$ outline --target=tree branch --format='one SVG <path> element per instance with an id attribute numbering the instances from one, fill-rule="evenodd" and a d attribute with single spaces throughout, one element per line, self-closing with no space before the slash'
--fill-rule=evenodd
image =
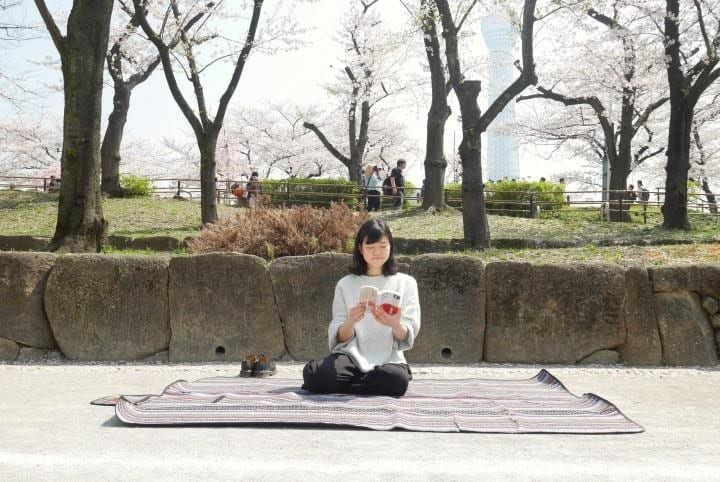
<path id="1" fill-rule="evenodd" d="M 305 128 L 310 130 L 315 133 L 318 138 L 327 150 L 337 159 L 344 165 L 349 168 L 351 163 L 349 158 L 348 158 L 341 153 L 333 146 L 322 132 L 313 124 L 308 122 L 304 122 L 303 125 Z"/>
<path id="2" fill-rule="evenodd" d="M 242 74 L 245 64 L 254 44 L 255 37 L 259 22 L 263 0 L 254 0 L 253 14 L 251 20 L 244 45 L 238 57 L 233 75 L 225 91 L 221 96 L 214 123 L 217 130 L 221 126 L 225 116 L 229 102 L 236 89 Z"/>
<path id="3" fill-rule="evenodd" d="M 480 118 L 477 127 L 480 132 L 484 132 L 493 120 L 500 114 L 507 104 L 529 86 L 537 84 L 538 80 L 535 70 L 534 59 L 533 37 L 535 17 L 534 12 L 536 4 L 536 0 L 526 0 L 523 15 L 523 20 L 521 37 L 522 65 L 521 75 L 494 101 Z"/>
<path id="4" fill-rule="evenodd" d="M 44 0 L 35 0 L 36 6 L 50 34 L 52 40 L 59 54 L 63 57 L 65 49 L 65 40 L 47 7 Z"/>
<path id="5" fill-rule="evenodd" d="M 204 132 L 203 126 L 184 97 L 175 77 L 170 56 L 170 49 L 152 28 L 147 19 L 143 0 L 133 0 L 134 8 L 139 21 L 140 25 L 150 41 L 155 45 L 159 53 L 163 67 L 163 71 L 172 95 L 184 115 L 197 135 Z"/>

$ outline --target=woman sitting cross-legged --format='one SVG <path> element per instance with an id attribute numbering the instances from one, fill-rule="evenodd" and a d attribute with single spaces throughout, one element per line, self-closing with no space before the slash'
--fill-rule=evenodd
<path id="1" fill-rule="evenodd" d="M 412 375 L 402 352 L 412 347 L 420 327 L 420 311 L 417 284 L 414 278 L 406 274 L 399 273 L 394 256 L 393 241 L 390 229 L 383 221 L 374 219 L 363 224 L 356 235 L 351 273 L 340 280 L 336 286 L 332 309 L 333 318 L 328 328 L 330 354 L 323 359 L 310 361 L 303 369 L 304 384 L 303 388 L 316 393 L 351 393 L 355 394 L 400 396 L 405 393 Z M 392 303 L 376 302 L 375 296 L 367 297 L 368 290 L 373 291 L 372 286 L 380 293 L 379 298 L 394 298 L 398 307 L 392 308 Z M 363 297 L 361 302 L 361 287 L 363 287 Z"/>

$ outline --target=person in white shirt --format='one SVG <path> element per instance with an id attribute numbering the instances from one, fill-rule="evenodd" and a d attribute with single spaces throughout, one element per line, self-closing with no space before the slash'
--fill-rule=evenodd
<path id="1" fill-rule="evenodd" d="M 374 166 L 368 166 L 364 180 L 364 184 L 367 190 L 367 212 L 380 211 L 382 182 L 380 175 L 380 168 L 376 165 Z"/>
<path id="2" fill-rule="evenodd" d="M 407 274 L 399 273 L 394 254 L 392 234 L 388 226 L 382 220 L 372 219 L 362 225 L 356 236 L 351 274 L 341 279 L 336 286 L 332 309 L 333 317 L 328 329 L 330 354 L 322 359 L 310 361 L 303 369 L 304 389 L 318 393 L 351 393 L 355 394 L 401 396 L 406 392 L 412 374 L 402 352 L 411 348 L 420 328 L 420 307 L 416 280 Z M 360 286 L 371 285 L 381 291 L 390 290 L 401 295 L 400 308 L 395 314 L 387 313 L 374 303 L 360 302 Z"/>

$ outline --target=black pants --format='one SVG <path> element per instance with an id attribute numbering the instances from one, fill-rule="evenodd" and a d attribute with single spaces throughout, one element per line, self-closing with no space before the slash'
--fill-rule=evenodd
<path id="1" fill-rule="evenodd" d="M 369 212 L 376 211 L 380 211 L 380 202 L 381 204 L 380 192 L 375 190 L 368 190 L 367 203 L 367 209 Z"/>
<path id="2" fill-rule="evenodd" d="M 391 363 L 377 366 L 369 372 L 364 373 L 358 368 L 349 356 L 341 353 L 333 353 L 320 360 L 313 360 L 306 364 L 303 371 L 304 384 L 303 389 L 318 393 L 349 393 L 365 395 L 377 395 L 402 396 L 406 392 L 409 382 L 412 378 L 411 370 L 408 365 Z"/>

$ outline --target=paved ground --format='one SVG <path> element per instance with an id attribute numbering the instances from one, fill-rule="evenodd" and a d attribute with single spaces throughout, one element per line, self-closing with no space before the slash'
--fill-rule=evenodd
<path id="1" fill-rule="evenodd" d="M 272 480 L 468 480 L 487 479 L 520 480 L 558 479 L 585 480 L 720 480 L 720 370 L 680 369 L 630 369 L 547 367 L 574 393 L 594 392 L 613 402 L 627 415 L 645 427 L 646 433 L 630 435 L 505 435 L 379 432 L 365 430 L 214 427 L 192 428 L 149 428 L 124 426 L 115 419 L 112 408 L 92 406 L 87 403 L 100 396 L 117 393 L 155 393 L 174 380 L 235 375 L 240 365 L 0 365 L 0 480 L 194 480 L 219 479 Z M 416 366 L 415 378 L 453 377 L 524 378 L 534 375 L 539 367 L 482 366 Z M 283 364 L 277 376 L 300 379 L 301 365 Z"/>

